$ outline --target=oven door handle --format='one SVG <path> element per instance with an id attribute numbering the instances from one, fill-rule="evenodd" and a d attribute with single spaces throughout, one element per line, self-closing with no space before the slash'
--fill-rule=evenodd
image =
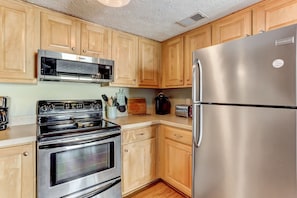
<path id="1" fill-rule="evenodd" d="M 82 198 L 91 198 L 99 194 L 100 194 L 116 185 L 121 182 L 121 179 L 119 179 L 111 183 L 109 183 L 104 186 L 98 188 L 92 191 L 82 195 L 77 196 L 76 194 L 71 195 L 67 195 L 60 198 L 79 198 L 77 197 Z"/>
<path id="2" fill-rule="evenodd" d="M 49 149 L 62 147 L 71 146 L 86 144 L 100 141 L 112 138 L 119 136 L 120 136 L 119 132 L 118 134 L 114 134 L 101 137 L 88 139 L 86 140 L 71 141 L 67 142 L 59 143 L 53 143 L 42 145 L 39 146 L 39 149 Z"/>

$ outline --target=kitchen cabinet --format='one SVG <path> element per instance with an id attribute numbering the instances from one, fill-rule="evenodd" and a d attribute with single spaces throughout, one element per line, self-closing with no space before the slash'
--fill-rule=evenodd
<path id="1" fill-rule="evenodd" d="M 37 51 L 39 44 L 38 24 L 39 19 L 39 15 L 38 11 L 31 6 L 20 2 L 8 0 L 0 0 L 0 71 L 0 81 L 3 82 L 32 83 L 36 83 L 35 64 L 35 55 Z"/>
<path id="2" fill-rule="evenodd" d="M 84 55 L 94 57 L 102 58 L 111 59 L 111 30 L 107 28 L 97 25 L 90 23 L 85 22 L 81 24 L 81 54 Z"/>
<path id="3" fill-rule="evenodd" d="M 80 52 L 80 22 L 72 17 L 58 13 L 54 12 L 41 12 L 41 48 L 46 50 L 57 51 L 61 52 L 79 54 Z"/>
<path id="4" fill-rule="evenodd" d="M 297 8 L 297 1 L 295 0 L 266 0 L 254 7 L 253 12 L 253 34 L 261 33 L 261 32 L 275 29 L 289 25 L 296 24 L 297 22 L 297 14 L 296 16 Z"/>
<path id="5" fill-rule="evenodd" d="M 162 125 L 160 126 L 158 143 L 159 145 L 159 152 L 160 168 L 159 173 L 162 179 L 170 184 L 187 195 L 191 197 L 192 177 L 191 179 L 192 171 L 192 133 L 189 131 L 169 126 Z"/>
<path id="6" fill-rule="evenodd" d="M 123 130 L 122 135 L 122 156 L 123 160 L 122 169 L 122 188 L 123 195 L 130 193 L 148 184 L 156 179 L 156 126 L 149 126 L 147 127 L 127 130 Z"/>
<path id="7" fill-rule="evenodd" d="M 4 148 L 0 148 L 0 197 L 23 198 L 31 198 L 35 197 L 35 143 L 28 144 L 8 147 Z"/>
<path id="8" fill-rule="evenodd" d="M 41 48 L 47 50 L 56 51 L 75 54 L 95 57 L 102 58 L 111 58 L 111 31 L 107 28 L 101 26 L 86 22 L 81 21 L 75 18 L 69 16 L 54 12 L 45 12 L 45 11 L 41 13 Z"/>
<path id="9" fill-rule="evenodd" d="M 112 34 L 112 58 L 115 62 L 115 67 L 114 65 L 115 70 L 114 75 L 114 82 L 110 84 L 113 86 L 117 86 L 136 87 L 137 85 L 137 76 L 136 76 L 138 60 L 138 37 L 134 35 L 118 31 L 113 31 Z"/>
<path id="10" fill-rule="evenodd" d="M 139 38 L 139 53 L 138 74 L 138 87 L 142 87 L 157 88 L 159 84 L 159 71 L 160 67 L 161 51 L 161 44 L 158 42 L 149 39 L 143 38 Z"/>
<path id="11" fill-rule="evenodd" d="M 183 58 L 183 54 L 184 50 L 183 45 L 183 38 L 182 36 L 178 36 L 171 39 L 167 40 L 162 43 L 162 87 L 166 88 L 175 87 L 182 87 L 184 84 L 184 77 Z"/>
<path id="12" fill-rule="evenodd" d="M 192 86 L 192 67 L 193 63 L 192 58 L 192 53 L 194 50 L 206 47 L 211 46 L 211 25 L 206 25 L 204 26 L 203 26 L 188 32 L 184 34 L 184 80 L 184 84 L 187 88 Z"/>
<path id="13" fill-rule="evenodd" d="M 212 23 L 212 43 L 213 45 L 226 42 L 232 40 L 241 38 L 252 35 L 252 12 L 250 8 L 246 9 L 241 11 L 222 18 Z"/>

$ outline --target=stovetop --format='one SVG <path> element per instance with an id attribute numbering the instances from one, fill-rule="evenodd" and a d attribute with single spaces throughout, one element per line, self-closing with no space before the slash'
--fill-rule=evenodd
<path id="1" fill-rule="evenodd" d="M 86 134 L 105 132 L 112 130 L 119 130 L 120 126 L 114 123 L 104 120 L 102 114 L 102 101 L 100 100 L 59 100 L 53 101 L 38 101 L 37 105 L 38 117 L 37 115 L 38 123 L 38 127 L 37 132 L 38 140 L 46 138 L 58 138 L 72 136 L 78 136 Z"/>

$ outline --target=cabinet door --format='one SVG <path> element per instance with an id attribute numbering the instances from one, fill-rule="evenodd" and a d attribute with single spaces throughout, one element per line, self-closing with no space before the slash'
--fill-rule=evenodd
<path id="1" fill-rule="evenodd" d="M 8 1 L 0 0 L 0 76 L 1 82 L 35 82 L 35 54 L 37 51 L 39 42 L 38 41 L 38 36 L 36 36 L 38 29 L 37 25 L 38 17 L 37 11 L 25 4 L 13 1 Z"/>
<path id="2" fill-rule="evenodd" d="M 128 144 L 122 146 L 123 152 L 122 157 L 123 155 L 123 174 L 122 172 L 123 178 L 123 194 L 136 189 L 156 179 L 155 156 L 156 155 L 155 150 L 155 138 L 151 138 L 153 139 L 149 139 L 141 141 Z"/>
<path id="3" fill-rule="evenodd" d="M 104 58 L 111 59 L 111 32 L 110 30 L 106 28 L 101 26 L 88 23 L 82 23 L 81 26 L 81 54 L 83 55 L 101 58 Z"/>
<path id="4" fill-rule="evenodd" d="M 160 64 L 161 48 L 161 44 L 158 42 L 143 38 L 139 38 L 139 60 L 138 69 L 139 67 L 138 74 L 138 85 L 141 87 L 151 87 L 153 88 L 158 87 L 159 83 L 159 76 Z"/>
<path id="5" fill-rule="evenodd" d="M 35 155 L 33 143 L 31 144 L 5 148 L 1 148 L 0 151 L 0 197 L 15 198 L 31 198 L 35 197 Z"/>
<path id="6" fill-rule="evenodd" d="M 167 88 L 172 87 L 178 87 L 183 86 L 184 82 L 183 77 L 183 39 L 182 35 L 166 41 L 162 43 L 162 58 L 163 75 L 162 73 L 163 79 L 163 87 Z"/>
<path id="7" fill-rule="evenodd" d="M 187 86 L 191 86 L 192 84 L 192 64 L 193 66 L 192 59 L 192 53 L 194 50 L 210 46 L 211 44 L 211 25 L 207 25 L 202 27 L 186 33 L 184 36 L 185 40 L 184 55 L 184 85 Z"/>
<path id="8" fill-rule="evenodd" d="M 251 10 L 246 10 L 248 11 L 244 11 L 233 14 L 218 20 L 212 23 L 212 45 L 216 44 L 223 43 L 228 41 L 245 37 L 251 35 L 252 31 L 252 19 Z"/>
<path id="9" fill-rule="evenodd" d="M 112 58 L 115 62 L 115 66 L 114 81 L 111 85 L 116 85 L 123 86 L 134 87 L 137 85 L 136 76 L 136 70 L 138 62 L 138 37 L 133 35 L 122 32 L 117 31 L 113 31 L 112 36 Z"/>
<path id="10" fill-rule="evenodd" d="M 295 0 L 267 0 L 255 7 L 253 11 L 253 33 L 255 34 L 259 33 L 263 31 L 267 31 L 275 29 L 289 25 L 296 24 L 297 22 L 297 14 L 296 16 L 297 8 L 297 1 Z"/>
<path id="11" fill-rule="evenodd" d="M 56 13 L 46 13 L 42 12 L 41 15 L 41 48 L 47 50 L 63 52 L 68 53 L 80 54 L 80 23 L 74 19 L 68 16 Z"/>
<path id="12" fill-rule="evenodd" d="M 165 180 L 178 189 L 190 196 L 191 194 L 191 188 L 192 182 L 191 184 L 192 177 L 191 179 L 192 167 L 191 146 L 187 145 L 174 141 L 170 139 L 165 139 L 165 174 Z"/>

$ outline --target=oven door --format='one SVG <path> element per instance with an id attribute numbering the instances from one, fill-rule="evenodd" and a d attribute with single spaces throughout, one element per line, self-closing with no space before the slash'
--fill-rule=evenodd
<path id="1" fill-rule="evenodd" d="M 82 194 L 83 191 L 89 191 L 88 189 L 98 186 L 105 191 L 104 183 L 115 179 L 120 180 L 121 172 L 121 152 L 120 148 L 121 140 L 120 131 L 113 132 L 101 133 L 100 134 L 83 137 L 76 137 L 59 140 L 44 142 L 38 142 L 37 147 L 37 189 L 39 198 L 47 198 L 66 197 L 72 194 Z M 114 184 L 109 187 L 114 189 Z M 106 186 L 110 186 L 107 183 Z"/>

